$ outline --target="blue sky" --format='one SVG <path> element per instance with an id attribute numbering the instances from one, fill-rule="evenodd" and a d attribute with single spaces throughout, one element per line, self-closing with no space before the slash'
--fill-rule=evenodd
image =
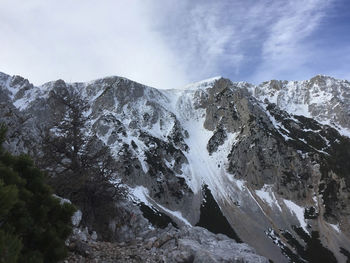
<path id="1" fill-rule="evenodd" d="M 10 74 L 18 74 L 30 79 L 35 85 L 59 78 L 69 81 L 86 81 L 105 76 L 114 75 L 124 76 L 145 84 L 160 88 L 175 88 L 183 86 L 188 83 L 220 75 L 235 81 L 245 81 L 256 83 L 271 79 L 303 80 L 308 79 L 317 74 L 331 75 L 337 78 L 350 79 L 350 0 L 225 0 L 219 1 L 215 0 L 166 0 L 162 1 L 152 0 L 74 0 L 49 1 L 41 0 L 2 0 L 0 12 L 0 71 Z"/>

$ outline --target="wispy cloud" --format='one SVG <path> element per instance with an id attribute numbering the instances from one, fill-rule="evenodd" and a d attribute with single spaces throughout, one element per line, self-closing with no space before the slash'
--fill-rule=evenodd
<path id="1" fill-rule="evenodd" d="M 235 29 L 233 23 L 225 23 L 220 17 L 224 10 L 224 4 L 216 1 L 180 1 L 171 0 L 162 2 L 156 1 L 147 1 L 147 7 L 154 18 L 152 22 L 154 29 L 160 33 L 163 39 L 179 59 L 189 78 L 193 80 L 207 77 L 217 73 L 217 65 L 225 54 L 227 50 L 228 43 L 235 45 L 232 36 Z M 240 56 L 230 54 L 231 59 L 239 60 Z"/>
<path id="2" fill-rule="evenodd" d="M 181 65 L 170 49 L 166 46 L 157 32 L 151 29 L 152 18 L 142 9 L 142 1 L 122 1 L 104 0 L 96 2 L 91 0 L 61 1 L 29 0 L 24 2 L 19 0 L 2 0 L 0 14 L 0 70 L 13 74 L 21 74 L 38 84 L 54 79 L 62 78 L 68 81 L 84 81 L 108 75 L 121 75 L 143 83 L 161 88 L 174 86 L 183 85 L 187 80 Z"/>
<path id="3" fill-rule="evenodd" d="M 204 78 L 218 74 L 223 74 L 234 79 L 248 78 L 247 80 L 256 82 L 272 78 L 284 77 L 289 74 L 291 78 L 299 75 L 298 67 L 302 67 L 317 51 L 308 40 L 319 26 L 333 0 L 313 0 L 305 1 L 301 0 L 287 1 L 276 0 L 256 1 L 251 0 L 243 1 L 182 1 L 181 5 L 177 6 L 175 1 L 170 0 L 163 4 L 150 4 L 157 15 L 153 24 L 161 34 L 164 40 L 177 56 L 181 57 L 182 64 L 191 79 L 196 79 Z M 158 15 L 160 9 L 162 14 Z"/>
<path id="4" fill-rule="evenodd" d="M 90 0 L 60 1 L 28 0 L 24 2 L 19 0 L 3 0 L 0 12 L 0 71 L 24 75 L 38 84 L 52 79 L 63 78 L 69 81 L 87 80 L 108 75 L 122 75 L 143 83 L 160 88 L 175 88 L 190 82 L 218 75 L 223 75 L 234 80 L 244 80 L 258 82 L 273 78 L 303 78 L 321 67 L 309 62 L 322 57 L 325 47 L 315 44 L 314 38 L 334 3 L 342 0 L 270 0 L 258 1 L 254 0 L 238 1 L 225 0 L 221 1 L 208 0 L 196 1 L 186 0 L 182 1 L 170 0 L 165 1 L 149 0 L 102 0 L 97 2 Z"/>
<path id="5" fill-rule="evenodd" d="M 262 45 L 262 63 L 256 70 L 256 74 L 254 78 L 258 81 L 265 80 L 272 78 L 280 78 L 287 73 L 290 77 L 298 75 L 301 69 L 317 52 L 309 41 L 308 37 L 310 37 L 319 26 L 331 1 L 325 0 L 320 0 L 300 1 L 285 1 L 282 6 L 277 6 L 275 10 L 278 15 L 277 19 L 267 28 L 267 36 Z"/>

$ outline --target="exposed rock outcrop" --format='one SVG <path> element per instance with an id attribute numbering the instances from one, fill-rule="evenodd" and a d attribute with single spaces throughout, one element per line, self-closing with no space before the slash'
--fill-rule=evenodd
<path id="1" fill-rule="evenodd" d="M 121 262 L 125 263 L 138 262 L 162 262 L 166 263 L 187 262 L 205 262 L 210 263 L 219 262 L 242 263 L 269 262 L 266 258 L 256 255 L 255 251 L 245 244 L 239 244 L 222 234 L 215 235 L 203 228 L 197 227 L 186 227 L 177 229 L 170 226 L 161 231 L 152 231 L 143 237 L 139 237 L 129 243 L 112 243 L 95 241 L 90 239 L 85 241 L 77 240 L 71 240 L 70 247 L 71 253 L 66 262 L 78 262 L 82 263 L 89 262 Z"/>

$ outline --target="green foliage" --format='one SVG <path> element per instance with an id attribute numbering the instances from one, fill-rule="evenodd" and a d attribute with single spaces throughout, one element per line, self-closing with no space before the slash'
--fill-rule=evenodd
<path id="1" fill-rule="evenodd" d="M 66 256 L 65 240 L 71 232 L 71 217 L 76 209 L 68 203 L 61 204 L 59 199 L 53 196 L 51 190 L 46 183 L 42 172 L 36 168 L 30 158 L 24 155 L 16 157 L 6 152 L 0 147 L 0 257 L 0 263 L 17 262 L 56 262 Z M 0 144 L 4 139 L 5 131 L 4 127 L 0 127 Z"/>
<path id="2" fill-rule="evenodd" d="M 19 238 L 16 236 L 10 234 L 1 230 L 0 231 L 0 262 L 3 263 L 14 263 L 18 261 L 18 257 L 22 248 L 22 244 Z"/>

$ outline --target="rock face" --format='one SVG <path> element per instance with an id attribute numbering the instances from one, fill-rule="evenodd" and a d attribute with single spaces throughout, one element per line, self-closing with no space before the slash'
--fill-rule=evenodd
<path id="1" fill-rule="evenodd" d="M 120 262 L 124 263 L 133 262 L 165 262 L 169 263 L 184 262 L 212 263 L 216 262 L 239 263 L 252 263 L 259 262 L 264 263 L 269 261 L 266 258 L 256 255 L 255 251 L 246 244 L 239 244 L 224 235 L 220 234 L 216 235 L 200 227 L 184 227 L 179 229 L 169 226 L 163 230 L 158 230 L 150 231 L 145 235 L 134 240 L 130 243 L 114 243 L 100 242 L 89 239 L 83 241 L 74 239 L 70 240 L 69 246 L 72 252 L 67 261 L 70 262 L 90 262 L 92 259 L 98 262 Z"/>
<path id="2" fill-rule="evenodd" d="M 346 80 L 338 80 L 331 77 L 320 75 L 318 75 L 307 81 L 280 81 L 274 80 L 262 83 L 262 84 L 255 87 L 254 86 L 250 86 L 253 95 L 261 100 L 268 99 L 271 103 L 275 103 L 280 108 L 296 115 L 302 115 L 308 117 L 314 118 L 319 122 L 331 125 L 339 129 L 340 131 L 349 136 L 350 132 L 350 122 L 349 118 L 350 110 L 350 82 Z"/>
<path id="3" fill-rule="evenodd" d="M 321 262 L 325 259 L 329 262 L 345 262 L 350 253 L 347 249 L 350 244 L 350 138 L 345 136 L 350 129 L 350 86 L 348 82 L 319 75 L 309 81 L 295 82 L 270 81 L 257 86 L 246 83 L 234 83 L 227 79 L 217 78 L 190 85 L 181 90 L 157 90 L 120 77 L 110 77 L 86 83 L 66 83 L 60 80 L 35 87 L 21 77 L 0 74 L 0 117 L 9 127 L 8 149 L 16 153 L 25 151 L 35 155 L 35 150 L 40 148 L 40 129 L 52 126 L 52 120 L 60 119 L 64 110 L 52 95 L 52 91 L 60 92 L 75 88 L 88 103 L 87 124 L 89 135 L 110 148 L 118 165 L 118 177 L 123 179 L 130 189 L 130 198 L 139 204 L 144 217 L 155 225 L 164 226 L 171 222 L 180 230 L 172 230 L 179 237 L 175 247 L 189 257 L 183 262 L 207 262 L 236 262 L 235 255 L 229 247 L 235 247 L 236 251 L 255 253 L 244 244 L 239 244 L 219 234 L 225 234 L 254 248 L 257 253 L 275 262 Z M 120 230 L 111 218 L 110 227 L 116 237 L 134 238 L 141 235 L 142 231 L 132 234 L 128 229 Z M 198 224 L 218 234 L 215 235 L 197 227 L 187 228 Z M 246 255 L 247 262 L 260 262 Z M 222 227 L 217 227 L 214 222 L 221 222 Z M 175 245 L 168 241 L 168 249 Z"/>

